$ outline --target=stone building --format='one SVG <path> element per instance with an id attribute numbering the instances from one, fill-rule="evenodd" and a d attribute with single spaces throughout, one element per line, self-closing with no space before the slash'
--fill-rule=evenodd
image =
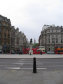
<path id="1" fill-rule="evenodd" d="M 18 28 L 16 29 L 15 30 L 15 49 L 17 50 L 21 50 L 22 48 L 27 47 L 28 42 L 26 37 L 25 34 L 18 30 L 20 29 Z"/>
<path id="2" fill-rule="evenodd" d="M 23 48 L 24 47 L 25 47 L 27 42 L 26 37 L 24 34 L 25 33 L 19 32 L 19 38 L 20 36 L 19 42 L 19 46 Z"/>
<path id="3" fill-rule="evenodd" d="M 15 27 L 11 25 L 10 19 L 9 19 L 6 17 L 0 15 L 0 50 L 4 51 L 3 52 L 3 53 L 7 53 L 11 51 L 12 50 L 16 50 L 14 49 L 18 50 L 16 49 L 20 50 L 22 48 L 27 46 L 28 44 L 28 42 L 25 34 L 19 31 L 19 28 L 15 29 Z"/>
<path id="4" fill-rule="evenodd" d="M 10 48 L 10 43 L 11 45 L 10 40 L 10 36 L 11 24 L 10 19 L 6 19 L 8 18 L 0 15 L 0 49 L 2 49 L 4 53 L 5 52 L 9 52 Z"/>
<path id="5" fill-rule="evenodd" d="M 16 50 L 19 49 L 19 38 L 20 40 L 19 35 L 19 28 L 18 28 L 16 29 L 15 30 L 15 48 Z"/>
<path id="6" fill-rule="evenodd" d="M 15 27 L 13 26 L 11 26 L 11 50 L 14 50 L 15 46 Z"/>
<path id="7" fill-rule="evenodd" d="M 58 47 L 62 48 L 63 46 L 63 27 L 62 26 L 48 25 L 44 25 L 42 29 L 41 34 L 39 37 L 39 43 L 41 46 L 45 46 L 46 52 L 50 51 L 53 52 L 54 52 L 55 48 L 59 48 Z"/>

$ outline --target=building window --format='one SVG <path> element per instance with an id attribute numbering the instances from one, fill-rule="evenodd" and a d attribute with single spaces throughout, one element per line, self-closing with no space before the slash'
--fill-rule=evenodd
<path id="1" fill-rule="evenodd" d="M 52 43 L 55 43 L 55 38 L 52 38 Z"/>
<path id="2" fill-rule="evenodd" d="M 61 32 L 63 32 L 63 28 L 62 27 Z"/>
<path id="3" fill-rule="evenodd" d="M 8 34 L 8 38 L 10 38 L 10 34 Z"/>
<path id="4" fill-rule="evenodd" d="M 4 33 L 4 38 L 6 38 L 6 33 Z"/>
<path id="5" fill-rule="evenodd" d="M 58 38 L 56 38 L 56 43 L 58 43 Z"/>
<path id="6" fill-rule="evenodd" d="M 50 51 L 50 47 L 48 50 Z"/>
<path id="7" fill-rule="evenodd" d="M 63 43 L 63 40 L 61 38 L 61 43 Z"/>
<path id="8" fill-rule="evenodd" d="M 7 43 L 5 39 L 4 42 L 5 45 Z"/>
<path id="9" fill-rule="evenodd" d="M 50 39 L 48 39 L 48 43 L 50 43 Z"/>
<path id="10" fill-rule="evenodd" d="M 1 37 L 1 32 L 0 34 L 0 39 Z"/>
<path id="11" fill-rule="evenodd" d="M 50 33 L 50 28 L 49 31 Z"/>
<path id="12" fill-rule="evenodd" d="M 57 29 L 57 32 L 61 32 L 61 30 L 59 29 Z"/>
<path id="13" fill-rule="evenodd" d="M 50 31 L 50 29 L 48 29 L 47 32 L 48 34 Z"/>
<path id="14" fill-rule="evenodd" d="M 0 31 L 1 33 L 1 29 L 0 27 Z"/>
<path id="15" fill-rule="evenodd" d="M 1 22 L 0 25 L 1 27 Z"/>
<path id="16" fill-rule="evenodd" d="M 1 44 L 1 38 L 0 40 L 0 46 Z"/>
<path id="17" fill-rule="evenodd" d="M 54 37 L 54 35 L 51 36 Z"/>
<path id="18" fill-rule="evenodd" d="M 63 46 L 60 47 L 63 48 Z"/>
<path id="19" fill-rule="evenodd" d="M 53 33 L 53 28 L 52 31 Z"/>
<path id="20" fill-rule="evenodd" d="M 17 38 L 17 42 L 15 43 L 19 44 L 19 38 Z"/>
<path id="21" fill-rule="evenodd" d="M 54 47 L 57 48 L 58 48 L 58 46 Z"/>

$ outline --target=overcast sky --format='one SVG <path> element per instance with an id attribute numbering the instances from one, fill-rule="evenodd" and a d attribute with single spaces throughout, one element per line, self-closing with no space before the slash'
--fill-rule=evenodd
<path id="1" fill-rule="evenodd" d="M 62 25 L 63 27 L 63 0 L 0 0 L 0 14 L 10 19 L 11 20 L 11 24 L 16 27 L 19 27 L 19 30 L 23 32 L 24 32 L 28 39 L 29 40 L 31 38 L 35 39 L 33 38 L 35 38 L 38 43 L 38 39 L 41 31 L 44 24 L 51 25 L 53 24 L 61 26 Z"/>

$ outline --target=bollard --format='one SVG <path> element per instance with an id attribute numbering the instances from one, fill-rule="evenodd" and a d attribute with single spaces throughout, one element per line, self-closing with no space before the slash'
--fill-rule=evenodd
<path id="1" fill-rule="evenodd" d="M 34 56 L 33 61 L 33 73 L 37 73 L 36 64 L 36 58 Z"/>

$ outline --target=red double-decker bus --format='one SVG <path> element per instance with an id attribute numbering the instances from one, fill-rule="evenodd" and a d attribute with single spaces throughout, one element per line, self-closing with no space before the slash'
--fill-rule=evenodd
<path id="1" fill-rule="evenodd" d="M 55 50 L 55 54 L 63 54 L 63 48 L 56 48 Z"/>
<path id="2" fill-rule="evenodd" d="M 33 54 L 42 54 L 40 53 L 45 54 L 45 50 L 41 50 L 38 48 L 32 48 L 33 52 Z M 30 48 L 23 48 L 23 54 L 29 54 Z"/>

